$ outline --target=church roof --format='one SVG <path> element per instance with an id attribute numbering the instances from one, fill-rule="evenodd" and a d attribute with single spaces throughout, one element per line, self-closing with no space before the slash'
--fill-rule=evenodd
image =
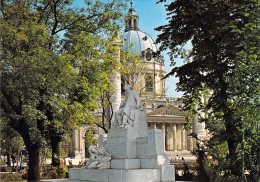
<path id="1" fill-rule="evenodd" d="M 129 50 L 132 54 L 137 54 L 141 56 L 143 51 L 144 51 L 149 48 L 154 52 L 157 52 L 157 48 L 153 40 L 148 34 L 141 31 L 135 30 L 132 30 L 125 32 L 124 37 L 125 41 L 123 47 L 124 52 Z"/>

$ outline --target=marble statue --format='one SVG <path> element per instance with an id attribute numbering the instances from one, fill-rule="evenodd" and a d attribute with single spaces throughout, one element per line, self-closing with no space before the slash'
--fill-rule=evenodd
<path id="1" fill-rule="evenodd" d="M 123 128 L 132 127 L 134 122 L 135 116 L 135 112 L 133 111 L 137 109 L 143 111 L 144 109 L 144 107 L 142 106 L 140 97 L 138 93 L 134 91 L 130 85 L 126 84 L 124 87 L 124 88 L 126 92 L 126 97 L 124 102 L 122 103 L 121 104 L 119 110 L 115 112 L 115 120 L 117 120 L 119 127 L 119 128 Z"/>
<path id="2" fill-rule="evenodd" d="M 107 152 L 106 148 L 104 147 L 90 146 L 89 149 L 90 157 L 87 162 L 85 168 L 92 169 L 106 169 L 110 168 L 111 154 Z"/>

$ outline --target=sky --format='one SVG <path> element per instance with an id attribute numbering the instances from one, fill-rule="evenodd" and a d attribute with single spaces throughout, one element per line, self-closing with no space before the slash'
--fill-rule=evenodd
<path id="1" fill-rule="evenodd" d="M 160 32 L 153 30 L 157 27 L 167 24 L 166 16 L 165 3 L 161 3 L 157 4 L 155 3 L 159 0 L 133 0 L 133 7 L 136 11 L 139 16 L 139 26 L 141 30 L 142 31 L 150 35 L 154 41 L 156 40 L 157 36 Z M 181 97 L 183 93 L 177 92 L 175 91 L 176 85 L 178 81 L 178 79 L 172 76 L 166 79 L 166 93 L 167 97 Z M 163 52 L 162 55 L 164 56 L 165 62 L 165 68 L 167 73 L 170 72 L 173 67 L 170 67 L 170 60 L 168 54 L 167 56 L 167 52 Z M 82 7 L 87 6 L 84 4 L 84 0 L 75 0 L 73 4 L 77 7 Z M 179 66 L 183 64 L 183 61 L 179 59 L 175 59 L 176 65 L 174 66 Z M 126 13 L 131 6 L 129 1 L 127 8 L 125 12 Z M 156 46 L 159 47 L 159 45 Z M 94 1 L 96 0 L 91 0 Z M 122 31 L 123 33 L 123 28 Z"/>

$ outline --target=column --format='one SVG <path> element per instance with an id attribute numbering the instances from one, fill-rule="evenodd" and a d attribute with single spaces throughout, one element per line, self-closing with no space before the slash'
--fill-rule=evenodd
<path id="1" fill-rule="evenodd" d="M 165 147 L 166 141 L 165 140 L 166 136 L 165 129 L 165 124 L 163 122 L 162 126 L 163 138 L 164 149 L 165 151 Z"/>
<path id="2" fill-rule="evenodd" d="M 74 142 L 75 147 L 74 145 L 75 149 L 74 147 L 75 153 L 75 158 L 81 158 L 80 153 L 80 137 L 79 139 L 80 135 L 80 130 L 75 130 L 75 136 L 74 134 L 75 138 L 75 144 Z"/>
<path id="3" fill-rule="evenodd" d="M 110 77 L 110 81 L 111 85 L 113 88 L 111 100 L 112 100 L 112 104 L 113 112 L 115 113 L 119 109 L 121 102 L 121 74 L 116 70 L 114 70 Z M 115 55 L 117 59 L 117 62 L 120 63 L 120 46 L 124 44 L 123 43 L 122 39 L 117 38 L 119 39 L 115 40 L 114 44 L 115 46 L 118 42 L 120 45 L 115 52 Z M 111 121 L 111 128 L 115 128 L 118 127 L 118 123 L 115 123 L 114 120 L 115 115 L 114 113 L 113 115 Z M 110 108 L 108 114 L 112 114 Z"/>
<path id="4" fill-rule="evenodd" d="M 173 126 L 173 150 L 176 151 L 177 151 L 177 135 L 176 128 L 176 124 L 173 124 L 172 128 Z"/>
<path id="5" fill-rule="evenodd" d="M 193 150 L 195 150 L 197 148 L 196 144 L 196 140 L 197 139 L 193 138 Z"/>
<path id="6" fill-rule="evenodd" d="M 70 138 L 71 141 L 68 143 L 69 149 L 69 157 L 75 157 L 75 131 L 73 131 Z"/>
<path id="7" fill-rule="evenodd" d="M 188 151 L 193 151 L 193 138 L 190 136 L 188 136 L 191 132 L 192 134 L 192 130 L 188 130 L 190 131 L 187 131 L 187 146 Z"/>
<path id="8" fill-rule="evenodd" d="M 184 125 L 183 123 L 181 127 L 182 131 L 182 135 L 181 133 L 182 139 L 182 150 L 186 150 L 187 148 L 186 135 L 186 130 L 184 129 Z"/>
<path id="9" fill-rule="evenodd" d="M 165 125 L 166 135 L 166 140 L 165 138 L 166 142 L 166 150 L 168 151 L 172 151 L 174 150 L 173 145 L 173 133 L 172 124 L 167 124 Z"/>
<path id="10" fill-rule="evenodd" d="M 176 131 L 177 135 L 177 143 L 176 141 L 177 145 L 177 150 L 180 151 L 182 150 L 182 126 L 181 128 L 182 124 L 177 124 L 176 129 L 177 127 L 177 133 Z"/>
<path id="11" fill-rule="evenodd" d="M 85 135 L 84 129 L 81 127 L 79 131 L 79 147 L 80 151 L 79 149 L 80 155 L 80 157 L 83 159 L 85 159 L 85 138 L 84 133 Z"/>
<path id="12" fill-rule="evenodd" d="M 156 123 L 153 123 L 153 129 L 156 129 Z"/>

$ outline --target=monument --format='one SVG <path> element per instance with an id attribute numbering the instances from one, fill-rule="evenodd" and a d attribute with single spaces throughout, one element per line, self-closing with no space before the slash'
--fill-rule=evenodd
<path id="1" fill-rule="evenodd" d="M 116 117 L 107 135 L 107 140 L 104 140 L 105 136 L 101 135 L 99 138 L 98 147 L 92 146 L 89 149 L 91 156 L 85 167 L 81 168 L 70 168 L 69 175 L 71 180 L 84 181 L 107 182 L 168 182 L 175 181 L 175 170 L 174 165 L 170 165 L 170 161 L 165 154 L 163 144 L 163 135 L 161 130 L 155 129 L 148 131 L 146 116 L 146 112 L 143 107 L 138 93 L 133 90 L 130 85 L 126 84 L 124 88 L 126 91 L 126 99 L 121 105 L 120 109 L 116 112 Z"/>

